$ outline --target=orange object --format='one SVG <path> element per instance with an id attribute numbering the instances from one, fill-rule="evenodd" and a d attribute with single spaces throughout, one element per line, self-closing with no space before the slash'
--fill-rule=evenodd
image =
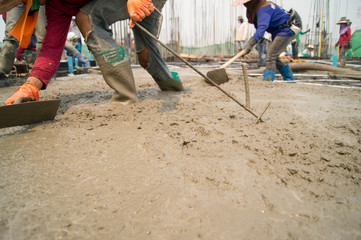
<path id="1" fill-rule="evenodd" d="M 39 91 L 37 87 L 34 84 L 30 83 L 24 83 L 23 85 L 17 88 L 17 92 L 13 94 L 10 98 L 7 99 L 5 103 L 6 105 L 10 105 L 14 103 L 16 101 L 20 99 L 22 99 L 28 101 L 39 101 Z"/>
<path id="2" fill-rule="evenodd" d="M 15 25 L 9 32 L 9 34 L 16 38 L 19 42 L 19 46 L 23 48 L 27 48 L 32 35 L 37 21 L 38 15 L 38 11 L 33 14 L 34 15 L 28 16 L 29 12 L 33 2 L 33 0 L 23 0 L 24 3 L 26 3 L 26 8 L 21 16 Z"/>
<path id="3" fill-rule="evenodd" d="M 128 0 L 127 4 L 128 12 L 130 16 L 131 20 L 129 24 L 130 28 L 133 28 L 134 26 L 133 20 L 134 21 L 138 22 L 142 21 L 142 19 L 149 15 L 154 11 L 154 7 L 152 1 L 153 0 Z"/>

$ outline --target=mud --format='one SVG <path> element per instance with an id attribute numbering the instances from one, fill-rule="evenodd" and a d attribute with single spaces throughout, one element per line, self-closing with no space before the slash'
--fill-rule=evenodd
<path id="1" fill-rule="evenodd" d="M 186 90 L 180 93 L 160 91 L 145 70 L 137 68 L 134 72 L 139 103 L 125 105 L 110 102 L 113 92 L 99 75 L 89 74 L 72 77 L 59 78 L 51 83 L 46 91 L 41 91 L 41 99 L 46 100 L 60 98 L 62 102 L 55 121 L 29 126 L 0 129 L 0 239 L 361 239 L 361 158 L 361 89 L 265 82 L 250 79 L 251 107 L 256 113 L 261 113 L 268 102 L 273 102 L 263 117 L 265 123 L 255 124 L 255 118 L 214 87 L 207 84 L 192 69 L 178 68 L 170 69 L 178 72 Z M 241 102 L 245 102 L 244 84 L 239 70 L 227 70 L 230 80 L 221 87 L 235 95 Z M 0 88 L 0 101 L 4 101 L 17 87 Z M 213 69 L 201 69 L 205 73 Z"/>

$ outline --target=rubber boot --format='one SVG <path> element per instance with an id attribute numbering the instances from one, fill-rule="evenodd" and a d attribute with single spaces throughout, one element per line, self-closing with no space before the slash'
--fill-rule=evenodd
<path id="1" fill-rule="evenodd" d="M 279 70 L 279 71 L 281 74 L 283 78 L 283 80 L 288 81 L 290 81 L 295 80 L 293 74 L 293 73 L 289 65 L 286 65 L 280 69 Z"/>
<path id="2" fill-rule="evenodd" d="M 263 81 L 271 81 L 273 82 L 275 78 L 275 71 L 270 70 L 266 69 L 265 69 L 263 73 Z"/>
<path id="3" fill-rule="evenodd" d="M 126 56 L 126 52 L 123 46 L 112 48 L 114 46 L 109 46 L 109 43 L 102 39 L 93 31 L 90 31 L 86 39 L 86 42 L 90 51 L 91 51 L 95 58 L 101 70 L 103 77 L 105 81 L 110 87 L 116 91 L 116 95 L 113 96 L 111 101 L 124 102 L 124 103 L 131 102 L 137 102 L 138 98 L 136 94 L 136 89 L 132 70 L 128 60 Z"/>
<path id="4" fill-rule="evenodd" d="M 168 80 L 164 81 L 156 81 L 156 82 L 161 90 L 164 91 L 184 91 L 184 88 L 177 72 L 171 72 L 172 76 L 172 78 Z"/>
<path id="5" fill-rule="evenodd" d="M 15 57 L 17 52 L 17 45 L 12 43 L 8 41 L 5 41 L 1 52 L 0 61 L 0 75 L 3 75 L 8 74 L 11 72 L 14 62 Z"/>
<path id="6" fill-rule="evenodd" d="M 184 91 L 184 86 L 183 88 L 182 82 L 178 81 L 175 81 L 174 79 L 170 79 L 165 81 L 160 81 L 156 82 L 161 90 L 164 91 Z"/>

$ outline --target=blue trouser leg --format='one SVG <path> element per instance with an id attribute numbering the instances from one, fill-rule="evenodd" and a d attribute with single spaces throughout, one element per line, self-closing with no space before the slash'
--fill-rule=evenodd
<path id="1" fill-rule="evenodd" d="M 157 42 L 149 36 L 145 34 L 142 30 L 135 26 L 133 30 L 136 50 L 138 54 L 142 52 L 146 48 L 148 52 L 148 64 L 144 65 L 143 66 L 154 79 L 154 80 L 158 82 L 167 80 L 172 78 L 171 72 L 161 56 L 158 46 Z M 158 30 L 158 20 L 157 13 L 154 12 L 149 16 L 139 23 L 143 27 L 147 30 L 154 35 L 156 35 Z"/>

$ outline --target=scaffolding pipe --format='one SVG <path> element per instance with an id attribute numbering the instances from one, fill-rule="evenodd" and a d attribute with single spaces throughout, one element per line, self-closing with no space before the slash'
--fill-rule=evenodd
<path id="1" fill-rule="evenodd" d="M 322 7 L 321 20 L 320 35 L 319 49 L 318 52 L 318 58 L 321 58 L 321 54 L 322 42 L 323 24 L 324 8 L 324 0 L 322 0 Z"/>

